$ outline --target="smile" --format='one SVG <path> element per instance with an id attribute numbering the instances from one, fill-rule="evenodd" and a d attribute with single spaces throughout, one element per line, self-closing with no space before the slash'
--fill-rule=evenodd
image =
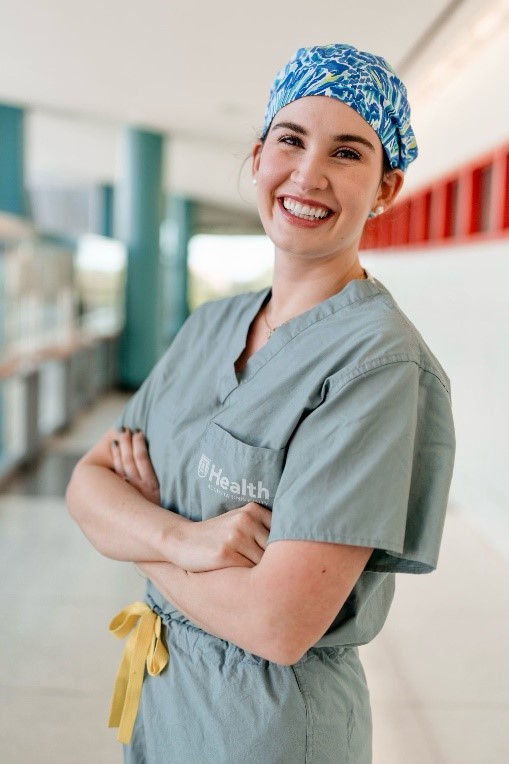
<path id="1" fill-rule="evenodd" d="M 310 221 L 322 220 L 328 216 L 332 211 L 328 208 L 313 206 L 307 204 L 303 204 L 289 197 L 284 197 L 282 200 L 282 204 L 286 211 L 292 215 L 300 219 Z"/>

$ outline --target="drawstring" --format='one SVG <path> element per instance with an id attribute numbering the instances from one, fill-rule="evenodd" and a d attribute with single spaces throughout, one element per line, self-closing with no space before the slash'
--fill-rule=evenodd
<path id="1" fill-rule="evenodd" d="M 169 653 L 161 637 L 161 618 L 143 602 L 134 602 L 118 613 L 110 623 L 109 630 L 116 638 L 122 639 L 132 632 L 126 642 L 118 671 L 116 676 L 110 710 L 108 727 L 119 727 L 117 740 L 126 744 L 130 743 L 139 704 L 146 663 L 148 673 L 152 676 L 160 674 L 169 661 Z"/>

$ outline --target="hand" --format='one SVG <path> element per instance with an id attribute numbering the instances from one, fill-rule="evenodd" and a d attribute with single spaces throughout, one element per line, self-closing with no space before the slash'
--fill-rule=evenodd
<path id="1" fill-rule="evenodd" d="M 201 572 L 230 567 L 253 567 L 259 563 L 267 545 L 272 513 L 261 505 L 252 502 L 242 507 L 231 510 L 217 517 L 199 522 L 186 522 L 182 527 L 177 546 L 174 538 L 167 542 L 174 548 L 170 559 L 180 567 L 191 572 Z M 148 500 L 158 505 L 160 504 L 159 484 L 151 463 L 143 433 L 139 431 L 132 432 L 125 427 L 111 443 L 113 465 L 115 473 L 126 480 Z"/>
<path id="2" fill-rule="evenodd" d="M 180 567 L 192 572 L 202 572 L 229 567 L 253 567 L 259 563 L 267 546 L 272 514 L 270 510 L 253 502 L 205 521 L 188 523 L 185 527 L 177 557 L 173 560 Z"/>
<path id="3" fill-rule="evenodd" d="M 111 449 L 114 471 L 143 495 L 145 499 L 155 504 L 160 505 L 159 483 L 151 463 L 143 433 L 137 429 L 133 434 L 128 428 L 124 428 L 118 434 L 118 439 L 111 441 Z"/>

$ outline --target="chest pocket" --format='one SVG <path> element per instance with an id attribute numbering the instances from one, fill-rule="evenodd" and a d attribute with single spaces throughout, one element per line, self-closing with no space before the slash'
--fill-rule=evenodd
<path id="1" fill-rule="evenodd" d="M 210 422 L 202 438 L 199 459 L 196 472 L 203 520 L 213 517 L 231 509 L 242 506 L 250 502 L 256 502 L 271 509 L 283 467 L 285 448 L 277 450 L 248 445 L 234 437 L 214 422 Z"/>

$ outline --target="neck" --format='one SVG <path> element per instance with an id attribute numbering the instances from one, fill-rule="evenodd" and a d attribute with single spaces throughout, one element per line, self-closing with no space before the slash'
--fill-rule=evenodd
<path id="1" fill-rule="evenodd" d="M 271 299 L 267 306 L 267 315 L 272 326 L 279 324 L 310 309 L 319 303 L 340 291 L 351 279 L 362 278 L 363 270 L 356 253 L 339 263 L 336 258 L 327 261 L 313 262 L 295 262 L 281 255 L 276 255 Z"/>

